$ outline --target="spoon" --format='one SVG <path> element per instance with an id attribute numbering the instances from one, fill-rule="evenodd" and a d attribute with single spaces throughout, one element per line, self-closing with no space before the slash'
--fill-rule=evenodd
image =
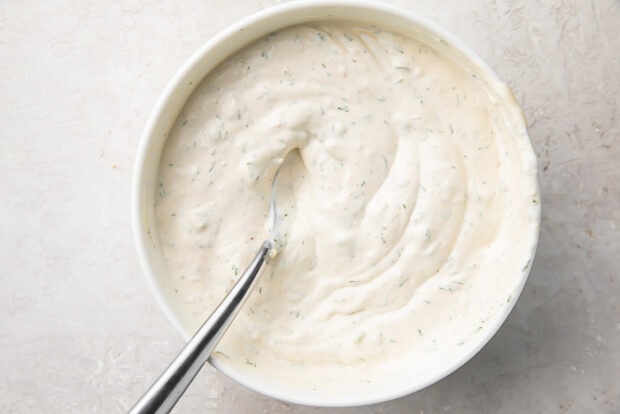
<path id="1" fill-rule="evenodd" d="M 276 248 L 271 240 L 265 240 L 247 268 L 227 295 L 194 335 L 168 367 L 130 410 L 128 414 L 154 414 L 169 413 L 203 366 L 253 289 L 266 264 L 278 253 Z M 270 211 L 271 231 L 275 231 L 276 222 L 275 183 L 279 170 L 275 174 L 272 181 Z"/>

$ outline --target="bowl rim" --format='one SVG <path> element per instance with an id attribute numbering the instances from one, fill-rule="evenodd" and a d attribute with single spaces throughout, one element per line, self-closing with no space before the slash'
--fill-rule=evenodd
<path id="1" fill-rule="evenodd" d="M 428 33 L 439 36 L 480 69 L 488 79 L 503 84 L 492 68 L 476 53 L 455 35 L 424 17 L 407 9 L 374 0 L 298 0 L 266 8 L 239 20 L 220 31 L 212 37 L 187 59 L 168 82 L 151 112 L 140 139 L 133 172 L 131 192 L 131 212 L 133 233 L 140 266 L 145 276 L 151 292 L 160 308 L 179 333 L 187 340 L 192 336 L 185 328 L 167 300 L 157 279 L 153 264 L 146 249 L 152 242 L 146 234 L 144 219 L 144 189 L 147 185 L 145 175 L 146 166 L 149 161 L 150 145 L 157 133 L 156 128 L 157 121 L 165 112 L 174 96 L 193 68 L 199 64 L 209 52 L 224 40 L 236 36 L 241 31 L 267 18 L 310 9 L 331 8 L 329 7 L 360 9 L 394 15 L 408 20 Z M 209 362 L 218 370 L 236 382 L 261 394 L 284 401 L 301 405 L 320 407 L 350 407 L 374 404 L 384 402 L 408 395 L 421 390 L 448 376 L 469 361 L 490 341 L 507 319 L 524 287 L 534 260 L 540 229 L 541 208 L 540 191 L 536 168 L 533 170 L 534 187 L 539 200 L 530 213 L 537 221 L 531 236 L 532 244 L 528 266 L 521 270 L 521 282 L 514 292 L 512 301 L 504 309 L 502 315 L 498 315 L 496 324 L 451 366 L 428 377 L 423 381 L 386 392 L 370 395 L 352 394 L 327 401 L 317 398 L 293 396 L 286 392 L 248 379 L 216 358 L 210 357 Z M 528 151 L 535 155 L 523 113 L 520 112 L 525 133 L 524 151 Z M 242 49 L 243 45 L 232 52 Z"/>

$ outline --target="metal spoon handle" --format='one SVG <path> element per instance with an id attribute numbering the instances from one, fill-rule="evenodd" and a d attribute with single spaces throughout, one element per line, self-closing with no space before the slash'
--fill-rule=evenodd
<path id="1" fill-rule="evenodd" d="M 128 413 L 131 414 L 139 414 L 168 413 L 173 407 L 205 363 L 238 312 L 254 285 L 264 266 L 266 256 L 272 247 L 271 242 L 265 241 L 248 267 L 227 295 L 168 367 Z"/>

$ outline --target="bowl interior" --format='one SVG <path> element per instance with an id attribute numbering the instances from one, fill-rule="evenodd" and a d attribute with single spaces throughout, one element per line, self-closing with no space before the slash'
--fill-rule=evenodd
<path id="1" fill-rule="evenodd" d="M 167 316 L 186 339 L 190 337 L 189 322 L 174 310 L 179 308 L 178 298 L 173 295 L 160 249 L 155 222 L 154 204 L 159 163 L 162 150 L 173 124 L 188 98 L 208 72 L 229 56 L 258 38 L 281 28 L 310 21 L 344 20 L 376 25 L 423 41 L 455 60 L 467 70 L 474 71 L 484 78 L 491 94 L 495 94 L 500 101 L 511 98 L 492 71 L 460 41 L 433 24 L 413 14 L 378 3 L 368 2 L 322 1 L 307 2 L 299 1 L 269 9 L 247 18 L 224 31 L 211 40 L 189 59 L 171 81 L 160 98 L 147 124 L 141 143 L 134 173 L 133 202 L 134 229 L 140 261 L 145 271 L 152 291 Z M 237 381 L 264 394 L 291 402 L 317 406 L 350 406 L 374 403 L 391 399 L 416 391 L 446 376 L 467 361 L 486 343 L 507 317 L 512 305 L 498 315 L 486 337 L 463 348 L 459 359 L 447 361 L 421 380 L 414 383 L 401 376 L 345 395 L 341 394 L 283 387 L 282 384 L 272 383 L 266 378 L 254 377 L 248 373 L 236 371 L 224 361 L 214 357 L 210 360 L 216 367 Z M 525 124 L 521 114 L 510 108 L 507 115 L 516 122 L 515 127 L 525 130 Z M 518 290 L 514 292 L 514 299 L 518 297 L 529 271 L 529 267 L 523 269 Z M 531 257 L 533 258 L 539 226 L 534 226 L 531 236 Z M 526 213 L 538 224 L 540 206 Z M 535 169 L 530 184 L 537 188 Z M 533 158 L 533 152 L 528 142 L 525 149 Z"/>

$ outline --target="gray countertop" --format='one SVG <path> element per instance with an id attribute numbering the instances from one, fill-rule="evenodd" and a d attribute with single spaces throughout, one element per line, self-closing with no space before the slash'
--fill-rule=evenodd
<path id="1" fill-rule="evenodd" d="M 141 131 L 157 97 L 176 70 L 200 45 L 229 23 L 279 1 L 262 0 L 152 1 L 43 1 L 3 2 L 0 6 L 0 172 L 2 183 L 0 250 L 0 412 L 124 412 L 182 346 L 182 340 L 157 307 L 139 268 L 132 238 L 129 212 L 131 171 Z M 620 2 L 616 0 L 523 0 L 419 1 L 393 0 L 395 4 L 414 10 L 452 31 L 479 53 L 515 91 L 529 121 L 532 142 L 538 155 L 543 202 L 542 230 L 536 260 L 525 290 L 504 327 L 476 357 L 451 376 L 418 393 L 385 404 L 357 409 L 314 409 L 275 401 L 243 388 L 207 366 L 179 404 L 176 412 L 290 413 L 620 413 L 620 120 Z"/>

